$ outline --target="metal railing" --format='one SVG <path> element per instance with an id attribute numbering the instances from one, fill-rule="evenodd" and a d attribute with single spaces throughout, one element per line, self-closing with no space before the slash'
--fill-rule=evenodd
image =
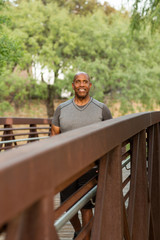
<path id="1" fill-rule="evenodd" d="M 91 230 L 91 240 L 113 239 L 111 240 L 123 239 L 127 240 L 142 239 L 158 240 L 160 235 L 160 200 L 160 131 L 159 125 L 160 119 L 160 112 L 143 113 L 134 114 L 98 123 L 65 133 L 39 142 L 35 142 L 19 148 L 1 153 L 0 166 L 0 226 L 6 225 L 6 239 L 16 239 L 17 235 L 21 239 L 25 240 L 32 239 L 36 240 L 47 239 L 59 239 L 57 231 L 62 223 L 62 215 L 67 211 L 66 218 L 71 209 L 79 209 L 76 205 L 79 199 L 84 200 L 86 194 L 96 191 L 97 186 L 96 200 L 94 217 L 87 225 L 83 227 L 77 239 L 82 239 Z M 53 206 L 53 197 L 76 179 L 93 167 L 94 163 L 98 158 L 100 163 L 98 178 L 98 185 L 96 179 L 92 179 L 82 188 L 56 209 Z M 128 163 L 129 167 L 126 175 L 122 173 Z"/>

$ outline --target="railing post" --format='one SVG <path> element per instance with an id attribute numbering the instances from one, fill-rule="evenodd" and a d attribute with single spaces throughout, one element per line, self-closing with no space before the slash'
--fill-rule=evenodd
<path id="1" fill-rule="evenodd" d="M 148 235 L 150 240 L 154 240 L 155 238 L 155 234 L 153 230 L 153 217 L 151 207 L 151 194 L 152 186 L 153 170 L 153 161 L 154 145 L 154 125 L 147 129 L 147 146 L 148 156 L 147 154 L 148 162 L 148 174 L 149 190 L 149 208 L 148 212 L 149 212 L 148 224 L 149 228 L 148 231 Z"/>
<path id="2" fill-rule="evenodd" d="M 54 220 L 53 217 L 53 197 L 54 196 L 50 197 L 47 196 L 40 200 L 24 212 L 22 215 L 10 222 L 8 226 L 6 240 L 32 240 L 30 239 L 37 240 L 58 240 L 58 236 L 53 225 Z"/>
<path id="3" fill-rule="evenodd" d="M 52 124 L 49 124 L 49 128 L 50 126 L 48 136 L 51 136 L 51 130 Z"/>
<path id="4" fill-rule="evenodd" d="M 96 199 L 95 215 L 94 220 L 92 231 L 91 240 L 104 240 L 106 239 L 119 240 L 123 239 L 123 216 L 122 185 L 122 181 L 121 158 L 121 146 L 117 146 L 100 160 L 100 166 L 97 192 Z"/>
<path id="5" fill-rule="evenodd" d="M 4 126 L 4 130 L 3 135 L 8 135 L 13 134 L 13 130 L 6 131 L 5 128 L 11 128 L 12 130 L 12 125 L 8 124 L 5 124 Z M 8 136 L 6 137 L 2 137 L 2 141 L 9 140 L 13 140 L 16 138 L 13 136 Z M 12 143 L 6 143 L 5 142 L 4 147 L 11 147 L 12 145 Z M 3 144 L 2 143 L 0 147 L 2 147 Z M 16 145 L 17 145 L 17 143 L 13 143 Z"/>
<path id="6" fill-rule="evenodd" d="M 159 240 L 160 236 L 160 129 L 159 124 L 155 124 L 157 125 L 154 125 L 154 140 L 153 151 L 152 168 L 152 178 L 150 181 L 151 187 L 150 185 L 151 191 L 150 189 L 151 193 L 151 223 L 150 240 Z M 153 237 L 154 235 L 154 239 Z"/>
<path id="7" fill-rule="evenodd" d="M 30 124 L 30 129 L 31 127 L 30 132 L 31 133 L 36 133 L 33 135 L 34 134 L 29 134 L 28 138 L 38 137 L 37 129 L 36 128 L 36 124 Z M 31 140 L 33 141 L 29 140 L 28 143 L 31 142 L 36 141 L 38 140 Z M 31 129 L 34 128 L 36 129 Z"/>
<path id="8" fill-rule="evenodd" d="M 147 176 L 146 155 L 146 132 L 147 131 L 143 130 L 138 135 L 134 136 L 132 146 L 131 167 L 131 174 L 130 193 L 129 202 L 128 215 L 129 229 L 130 231 L 131 239 L 136 240 L 148 240 L 148 209 L 149 205 L 148 200 L 148 181 Z"/>

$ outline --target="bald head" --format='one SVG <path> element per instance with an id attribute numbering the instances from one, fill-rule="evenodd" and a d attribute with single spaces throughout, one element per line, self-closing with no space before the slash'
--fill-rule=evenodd
<path id="1" fill-rule="evenodd" d="M 84 72 L 79 72 L 77 73 L 76 73 L 74 77 L 73 82 L 76 80 L 79 75 L 85 75 L 90 82 L 90 78 L 88 74 Z"/>
<path id="2" fill-rule="evenodd" d="M 92 85 L 91 81 L 90 83 L 90 78 L 88 74 L 84 72 L 78 72 L 74 77 L 72 84 L 72 87 L 75 93 L 75 98 L 79 100 L 81 99 L 82 101 L 82 99 L 88 101 L 90 99 L 89 94 L 90 89 Z"/>

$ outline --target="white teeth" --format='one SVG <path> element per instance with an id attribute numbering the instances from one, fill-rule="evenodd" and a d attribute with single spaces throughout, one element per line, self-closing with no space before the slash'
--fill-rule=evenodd
<path id="1" fill-rule="evenodd" d="M 84 92 L 86 90 L 82 89 L 79 89 L 79 91 Z"/>

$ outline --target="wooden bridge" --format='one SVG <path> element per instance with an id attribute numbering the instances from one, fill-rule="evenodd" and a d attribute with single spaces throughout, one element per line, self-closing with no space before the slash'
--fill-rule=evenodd
<path id="1" fill-rule="evenodd" d="M 11 240 L 44 240 L 72 239 L 73 235 L 73 231 L 67 220 L 76 209 L 80 209 L 81 204 L 96 194 L 96 200 L 94 216 L 88 224 L 84 226 L 76 239 L 82 240 L 89 231 L 91 231 L 91 240 L 160 240 L 160 112 L 147 112 L 145 113 L 133 114 L 102 122 L 78 129 L 53 137 L 49 137 L 51 120 L 47 119 L 32 119 L 0 118 L 0 128 L 1 134 L 0 151 L 0 230 L 1 232 L 0 239 Z M 82 188 L 68 199 L 65 203 L 60 205 L 58 196 L 59 192 L 72 182 L 90 169 L 94 167 L 96 159 L 100 161 L 98 182 L 96 176 Z M 65 234 L 70 231 L 67 238 Z"/>

